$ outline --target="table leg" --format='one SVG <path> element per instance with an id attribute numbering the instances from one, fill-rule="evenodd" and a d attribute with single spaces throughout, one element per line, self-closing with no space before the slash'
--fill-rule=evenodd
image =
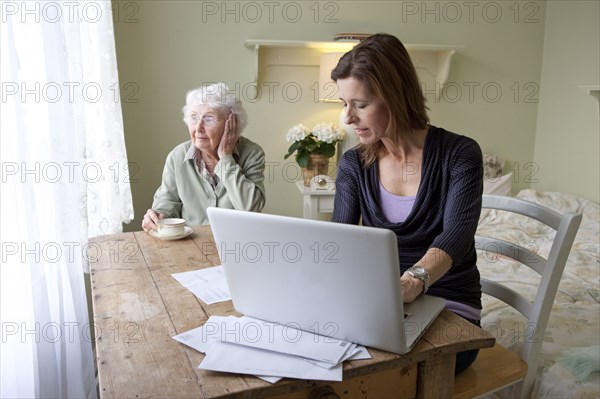
<path id="1" fill-rule="evenodd" d="M 445 355 L 437 356 L 429 360 L 419 363 L 418 369 L 417 386 L 417 398 L 452 398 L 454 381 L 454 374 L 456 359 L 456 354 Z"/>
<path id="2" fill-rule="evenodd" d="M 304 201 L 303 218 L 308 219 L 316 220 L 318 217 L 318 199 L 316 196 L 304 195 Z"/>

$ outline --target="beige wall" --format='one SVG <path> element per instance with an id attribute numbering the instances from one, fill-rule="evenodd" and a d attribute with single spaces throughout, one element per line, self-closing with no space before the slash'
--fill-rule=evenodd
<path id="1" fill-rule="evenodd" d="M 123 1 L 112 4 L 116 11 L 115 30 L 120 79 L 122 90 L 126 141 L 129 159 L 136 167 L 132 185 L 136 220 L 126 230 L 139 229 L 141 217 L 151 204 L 153 194 L 159 184 L 164 160 L 171 148 L 189 137 L 180 112 L 186 90 L 210 81 L 224 81 L 233 87 L 243 87 L 251 82 L 251 51 L 243 46 L 245 39 L 331 40 L 337 32 L 386 32 L 396 35 L 407 44 L 447 44 L 464 46 L 454 57 L 447 88 L 440 99 L 428 93 L 431 123 L 476 138 L 485 152 L 495 153 L 505 158 L 510 166 L 521 170 L 533 161 L 546 9 L 546 2 L 479 1 L 471 2 L 334 1 L 263 2 Z M 310 87 L 318 78 L 318 67 L 276 67 L 264 69 L 262 79 L 274 86 L 274 92 L 246 105 L 250 118 L 245 135 L 263 146 L 270 166 L 267 172 L 267 203 L 265 212 L 298 216 L 302 213 L 301 199 L 293 182 L 297 169 L 282 159 L 289 145 L 285 140 L 285 132 L 293 125 L 301 122 L 310 125 L 320 121 L 336 122 L 340 109 L 340 105 L 315 103 Z M 285 93 L 282 88 L 287 84 L 301 87 L 302 94 L 295 103 L 289 100 L 292 92 Z M 520 173 L 512 189 L 516 191 L 527 186 Z"/>
<path id="2" fill-rule="evenodd" d="M 546 27 L 537 130 L 535 141 L 534 161 L 539 171 L 537 181 L 532 184 L 532 188 L 545 191 L 562 191 L 600 202 L 600 149 L 599 102 L 579 86 L 599 85 L 600 73 L 599 55 L 600 49 L 600 3 L 596 1 L 550 1 L 547 6 Z"/>

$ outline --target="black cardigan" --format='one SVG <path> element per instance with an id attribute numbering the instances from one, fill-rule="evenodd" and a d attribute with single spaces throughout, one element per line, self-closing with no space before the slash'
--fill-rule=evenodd
<path id="1" fill-rule="evenodd" d="M 453 261 L 452 268 L 429 289 L 429 294 L 469 305 L 481 310 L 481 294 L 480 277 L 476 264 L 477 258 L 474 246 L 474 236 L 481 210 L 481 198 L 483 187 L 483 165 L 481 148 L 474 140 L 430 125 L 424 146 L 420 184 L 413 208 L 404 223 L 392 223 L 387 221 L 380 206 L 378 163 L 374 163 L 368 168 L 363 168 L 358 150 L 352 149 L 344 153 L 338 167 L 333 218 L 334 222 L 358 224 L 362 216 L 362 225 L 391 229 L 397 234 L 400 265 L 402 273 L 421 259 L 429 248 L 438 248 L 449 254 Z"/>

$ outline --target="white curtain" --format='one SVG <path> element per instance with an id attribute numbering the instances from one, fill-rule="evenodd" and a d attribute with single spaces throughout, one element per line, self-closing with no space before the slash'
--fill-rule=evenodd
<path id="1" fill-rule="evenodd" d="M 95 366 L 92 351 L 92 333 L 84 284 L 84 273 L 87 269 L 88 237 L 120 232 L 123 222 L 132 221 L 133 212 L 123 131 L 110 1 L 48 2 L 2 2 L 1 41 L 1 164 L 2 168 L 1 213 L 2 265 L 0 270 L 1 364 L 1 397 L 36 397 L 96 397 Z M 94 253 L 95 257 L 109 255 Z"/>

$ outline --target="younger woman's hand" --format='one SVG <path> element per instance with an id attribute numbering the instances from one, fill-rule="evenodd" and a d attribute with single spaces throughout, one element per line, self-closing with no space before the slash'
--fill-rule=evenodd
<path id="1" fill-rule="evenodd" d="M 412 277 L 408 273 L 404 273 L 401 277 L 402 294 L 402 298 L 404 303 L 409 303 L 415 300 L 422 292 L 424 288 L 424 284 L 422 280 Z"/>

